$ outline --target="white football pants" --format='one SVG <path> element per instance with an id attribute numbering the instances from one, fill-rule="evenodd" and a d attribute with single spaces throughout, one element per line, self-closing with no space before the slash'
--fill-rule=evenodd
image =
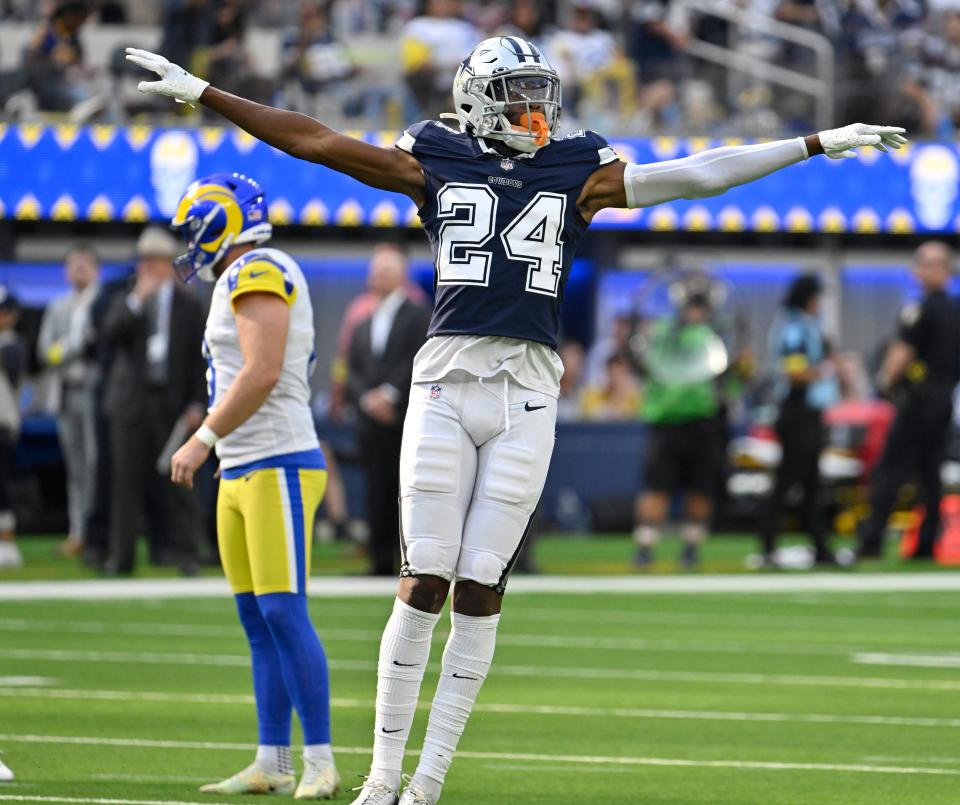
<path id="1" fill-rule="evenodd" d="M 503 592 L 543 489 L 554 445 L 557 400 L 521 386 L 505 373 L 487 380 L 461 374 L 462 379 L 413 384 L 405 421 L 400 465 L 401 531 L 403 562 L 401 576 L 433 575 L 450 580 L 468 579 Z"/>

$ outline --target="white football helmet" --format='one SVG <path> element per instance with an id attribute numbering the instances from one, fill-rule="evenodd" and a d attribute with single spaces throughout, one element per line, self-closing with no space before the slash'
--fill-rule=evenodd
<path id="1" fill-rule="evenodd" d="M 453 84 L 455 114 L 445 114 L 440 116 L 459 120 L 463 129 L 477 137 L 498 139 L 517 151 L 532 153 L 549 143 L 551 137 L 557 133 L 561 110 L 561 91 L 559 77 L 540 50 L 532 42 L 511 36 L 489 38 L 479 43 L 458 69 Z"/>

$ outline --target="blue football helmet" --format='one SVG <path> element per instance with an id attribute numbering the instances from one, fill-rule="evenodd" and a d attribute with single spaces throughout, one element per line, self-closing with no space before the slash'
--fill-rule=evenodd
<path id="1" fill-rule="evenodd" d="M 188 251 L 174 261 L 174 266 L 181 279 L 186 282 L 196 275 L 202 280 L 210 282 L 215 281 L 214 268 L 231 246 L 246 243 L 263 243 L 272 237 L 272 226 L 269 222 L 263 189 L 255 180 L 238 173 L 216 173 L 195 181 L 186 189 L 171 223 L 171 227 L 186 238 Z"/>

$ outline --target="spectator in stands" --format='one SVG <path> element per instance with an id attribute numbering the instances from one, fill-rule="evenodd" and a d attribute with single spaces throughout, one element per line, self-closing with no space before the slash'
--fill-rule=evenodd
<path id="1" fill-rule="evenodd" d="M 171 483 L 168 472 L 160 474 L 157 468 L 160 459 L 173 453 L 202 422 L 206 408 L 205 366 L 201 354 L 204 324 L 203 308 L 193 295 L 176 283 L 171 259 L 179 251 L 175 240 L 164 228 L 151 226 L 144 230 L 137 243 L 136 282 L 130 294 L 115 296 L 104 323 L 104 333 L 116 350 L 104 391 L 104 412 L 110 417 L 111 475 L 110 554 L 104 569 L 109 574 L 129 575 L 134 571 L 136 538 L 147 494 L 161 498 L 161 509 L 169 515 L 168 537 L 177 562 L 184 574 L 195 574 L 200 532 L 200 509 L 193 491 Z"/>
<path id="2" fill-rule="evenodd" d="M 920 483 L 920 501 L 924 510 L 924 518 L 912 558 L 931 559 L 940 524 L 941 474 L 953 409 L 952 395 L 960 377 L 960 319 L 955 302 L 947 293 L 955 259 L 953 250 L 943 242 L 927 241 L 915 252 L 913 272 L 923 291 L 923 301 L 907 306 L 901 313 L 897 337 L 888 348 L 878 376 L 879 390 L 893 400 L 897 408 L 896 418 L 888 434 L 882 455 L 871 476 L 870 515 L 860 526 L 859 558 L 879 558 L 883 556 L 883 539 L 888 518 L 902 483 L 915 473 Z"/>
<path id="3" fill-rule="evenodd" d="M 301 5 L 297 27 L 286 34 L 282 47 L 283 79 L 292 82 L 305 96 L 312 97 L 354 76 L 356 70 L 344 45 L 334 37 L 330 27 L 330 3 L 306 0 Z"/>
<path id="4" fill-rule="evenodd" d="M 951 9 L 943 12 L 939 25 L 927 32 L 917 44 L 907 61 L 902 89 L 904 104 L 902 120 L 918 133 L 931 137 L 952 137 L 960 122 L 960 10 Z"/>
<path id="5" fill-rule="evenodd" d="M 535 0 L 516 0 L 511 4 L 509 20 L 502 27 L 501 34 L 507 36 L 517 36 L 532 42 L 550 59 L 549 42 L 551 32 L 547 22 L 542 2 Z"/>
<path id="6" fill-rule="evenodd" d="M 608 358 L 606 366 L 606 377 L 602 385 L 591 385 L 584 389 L 581 398 L 581 412 L 584 419 L 595 421 L 630 421 L 638 418 L 642 399 L 640 387 L 629 362 L 623 354 L 615 353 Z"/>
<path id="7" fill-rule="evenodd" d="M 773 486 L 760 522 L 760 533 L 765 568 L 777 568 L 776 543 L 788 494 L 797 487 L 802 493 L 801 509 L 814 551 L 814 561 L 818 564 L 834 564 L 836 560 L 827 543 L 826 527 L 819 499 L 820 480 L 819 461 L 825 438 L 822 415 L 825 408 L 838 400 L 838 390 L 830 368 L 827 344 L 817 318 L 822 294 L 822 283 L 817 275 L 806 275 L 795 279 L 770 329 L 768 352 L 771 370 L 776 380 L 774 393 L 779 407 L 776 430 L 782 451 Z"/>
<path id="8" fill-rule="evenodd" d="M 375 575 L 395 576 L 399 568 L 398 500 L 400 451 L 404 417 L 409 397 L 414 357 L 425 341 L 430 312 L 428 307 L 409 301 L 406 290 L 408 271 L 407 257 L 397 245 L 383 243 L 374 248 L 368 276 L 368 288 L 378 301 L 370 316 L 357 326 L 351 338 L 347 362 L 347 397 L 357 413 L 357 434 L 367 486 L 367 515 L 370 531 L 371 572 Z"/>
<path id="9" fill-rule="evenodd" d="M 611 331 L 609 335 L 594 342 L 587 355 L 586 364 L 585 381 L 592 386 L 602 385 L 607 375 L 608 360 L 615 355 L 624 356 L 633 367 L 633 353 L 631 347 L 631 342 L 636 330 L 635 318 L 632 313 L 622 312 L 613 319 Z"/>
<path id="10" fill-rule="evenodd" d="M 207 63 L 206 78 L 213 84 L 227 91 L 251 95 L 252 68 L 244 44 L 246 25 L 246 16 L 242 0 L 217 0 L 214 6 L 210 37 L 204 52 L 204 57 Z"/>
<path id="11" fill-rule="evenodd" d="M 163 29 L 160 49 L 172 61 L 189 69 L 198 69 L 195 60 L 198 49 L 209 42 L 213 25 L 213 12 L 214 0 L 163 0 Z"/>
<path id="12" fill-rule="evenodd" d="M 405 26 L 402 37 L 402 60 L 405 83 L 418 109 L 415 116 L 419 119 L 434 119 L 442 112 L 450 110 L 450 78 L 460 63 L 482 38 L 481 32 L 463 18 L 463 0 L 424 0 L 420 13 Z"/>
<path id="13" fill-rule="evenodd" d="M 90 14 L 90 7 L 86 0 L 60 0 L 50 15 L 40 26 L 25 54 L 25 68 L 27 83 L 36 96 L 39 108 L 45 111 L 66 112 L 92 95 L 89 83 L 90 74 L 84 63 L 84 51 L 79 35 L 80 29 Z"/>
<path id="14" fill-rule="evenodd" d="M 583 402 L 581 398 L 585 363 L 585 352 L 582 345 L 576 341 L 568 340 L 561 343 L 558 353 L 563 363 L 563 373 L 560 383 L 560 395 L 558 401 L 558 421 L 574 421 L 582 418 Z"/>
<path id="15" fill-rule="evenodd" d="M 679 94 L 679 83 L 685 76 L 688 66 L 682 56 L 690 39 L 686 20 L 672 13 L 669 0 L 641 0 L 630 4 L 630 20 L 631 24 L 627 38 L 627 53 L 636 66 L 641 84 L 640 96 L 638 102 L 644 116 L 650 120 L 650 125 L 664 122 L 663 118 L 667 111 L 674 108 Z"/>
<path id="16" fill-rule="evenodd" d="M 603 18 L 601 8 L 597 0 L 573 0 L 570 29 L 557 31 L 548 41 L 548 54 L 563 83 L 566 107 L 580 118 L 589 119 L 592 126 L 600 126 L 596 118 L 608 114 L 611 109 L 617 110 L 620 116 L 629 116 L 634 111 L 637 89 L 634 78 L 634 69 L 611 32 L 602 27 Z"/>
<path id="17" fill-rule="evenodd" d="M 848 6 L 841 20 L 842 28 L 838 58 L 840 69 L 839 91 L 842 106 L 841 117 L 853 120 L 864 114 L 878 114 L 878 104 L 889 106 L 897 102 L 898 92 L 902 79 L 901 71 L 905 44 L 918 36 L 926 11 L 924 0 L 856 0 Z"/>
<path id="18" fill-rule="evenodd" d="M 711 307 L 708 285 L 691 286 L 675 315 L 657 320 L 651 328 L 644 358 L 646 372 L 642 418 L 647 425 L 643 475 L 644 491 L 637 497 L 634 537 L 636 546 L 635 565 L 646 568 L 653 562 L 653 553 L 668 515 L 672 496 L 685 493 L 685 521 L 681 530 L 683 545 L 681 564 L 686 569 L 693 569 L 698 564 L 700 547 L 706 538 L 721 471 L 721 424 L 718 419 L 721 403 L 717 383 L 718 376 L 726 369 L 726 359 L 719 338 L 710 323 Z"/>
<path id="19" fill-rule="evenodd" d="M 0 569 L 21 567 L 22 557 L 15 540 L 15 517 L 12 485 L 15 465 L 15 456 L 20 427 L 19 384 L 26 367 L 26 347 L 22 338 L 15 329 L 19 316 L 20 308 L 17 298 L 4 286 L 0 286 Z"/>
<path id="20" fill-rule="evenodd" d="M 841 30 L 840 8 L 839 4 L 830 0 L 826 2 L 822 0 L 781 0 L 774 13 L 775 18 L 783 22 L 802 27 L 815 32 L 823 34 L 834 40 L 839 37 Z"/>
<path id="21" fill-rule="evenodd" d="M 69 520 L 68 536 L 61 548 L 66 555 L 75 555 L 83 549 L 86 531 L 86 519 L 90 511 L 97 459 L 95 433 L 94 395 L 97 365 L 91 358 L 91 339 L 90 316 L 91 307 L 100 291 L 100 263 L 95 251 L 87 245 L 77 245 L 69 251 L 65 260 L 65 276 L 71 290 L 53 300 L 44 314 L 37 345 L 37 354 L 40 364 L 46 368 L 51 379 L 50 409 L 57 415 L 58 433 L 66 471 Z"/>

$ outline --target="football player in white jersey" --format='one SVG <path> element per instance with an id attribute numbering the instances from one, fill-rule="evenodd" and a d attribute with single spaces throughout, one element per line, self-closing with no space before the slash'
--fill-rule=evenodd
<path id="1" fill-rule="evenodd" d="M 325 653 L 308 616 L 306 594 L 314 516 L 326 486 L 326 472 L 309 405 L 309 378 L 314 362 L 314 320 L 307 283 L 297 263 L 286 253 L 263 245 L 272 234 L 261 186 L 247 176 L 220 173 L 197 180 L 186 190 L 171 224 L 186 236 L 188 252 L 174 263 L 182 277 L 216 282 L 202 345 L 208 362 L 209 412 L 199 430 L 172 456 L 172 481 L 189 487 L 212 447 L 220 458 L 221 480 L 217 504 L 218 549 L 250 645 L 260 744 L 254 763 L 230 778 L 201 788 L 205 793 L 295 793 L 295 799 L 325 799 L 334 796 L 340 784 L 331 748 L 328 671 Z M 304 773 L 297 788 L 290 755 L 291 710 L 297 711 L 304 734 Z"/>
<path id="2" fill-rule="evenodd" d="M 298 158 L 319 163 L 372 186 L 406 195 L 415 203 L 435 253 L 437 299 L 427 342 L 416 358 L 401 458 L 401 518 L 404 560 L 398 595 L 381 642 L 372 769 L 356 805 L 434 805 L 492 659 L 505 584 L 543 487 L 551 455 L 562 365 L 556 353 L 562 291 L 578 241 L 597 212 L 607 207 L 640 208 L 676 199 L 709 197 L 822 153 L 831 158 L 854 156 L 855 147 L 898 148 L 905 142 L 902 129 L 858 124 L 782 141 L 711 149 L 682 159 L 645 165 L 622 162 L 600 135 L 584 130 L 560 137 L 561 92 L 558 75 L 534 43 L 508 36 L 484 40 L 463 60 L 452 82 L 456 129 L 432 120 L 411 126 L 391 149 L 340 134 L 311 117 L 257 104 L 215 88 L 159 55 L 129 47 L 127 58 L 161 78 L 140 84 L 140 90 L 211 108 L 259 139 Z M 401 766 L 435 627 L 453 581 L 450 630 L 419 767 L 401 794 Z"/>

